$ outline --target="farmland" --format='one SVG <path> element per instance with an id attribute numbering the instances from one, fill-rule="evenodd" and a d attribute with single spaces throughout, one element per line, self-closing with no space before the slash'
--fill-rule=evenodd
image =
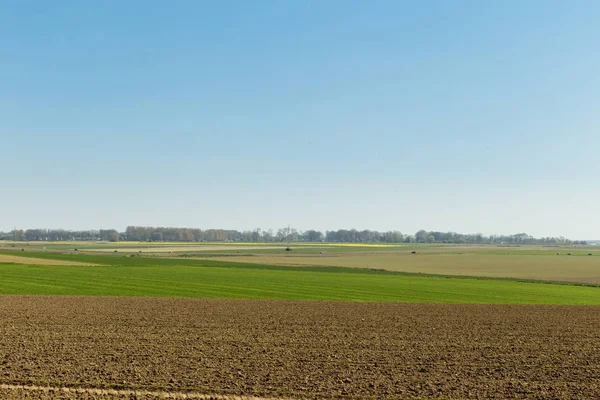
<path id="1" fill-rule="evenodd" d="M 528 246 L 508 247 L 485 245 L 393 245 L 303 244 L 294 244 L 292 252 L 285 252 L 286 245 L 225 243 L 145 243 L 135 242 L 113 243 L 32 243 L 22 245 L 24 252 L 16 252 L 10 247 L 0 245 L 0 263 L 2 253 L 50 259 L 60 259 L 71 262 L 86 262 L 106 265 L 106 255 L 121 257 L 134 255 L 142 258 L 145 265 L 157 263 L 156 258 L 168 258 L 173 260 L 168 265 L 187 265 L 191 259 L 216 260 L 230 264 L 234 263 L 251 264 L 258 266 L 285 266 L 336 267 L 384 270 L 396 272 L 459 276 L 509 278 L 600 284 L 600 247 L 589 246 L 584 248 Z"/>
<path id="2" fill-rule="evenodd" d="M 250 256 L 232 257 L 228 259 L 233 262 L 245 262 L 275 265 L 293 265 L 332 266 L 383 269 L 391 271 L 470 276 L 479 276 L 579 282 L 600 283 L 600 257 L 575 257 L 551 255 L 543 255 L 511 253 L 507 254 L 481 253 L 448 253 L 424 252 L 417 255 L 412 255 L 406 252 L 385 253 L 342 253 L 327 255 L 263 255 L 257 254 Z"/>
<path id="3" fill-rule="evenodd" d="M 600 396 L 600 357 L 597 348 L 599 341 L 600 308 L 594 307 L 467 305 L 243 300 L 162 299 L 118 297 L 0 296 L 0 313 L 2 317 L 0 350 L 2 383 L 16 387 L 20 385 L 60 388 L 94 388 L 96 395 L 102 390 L 136 391 L 168 393 L 175 398 L 185 393 L 258 396 L 266 398 L 325 398 L 360 399 L 433 397 L 460 398 L 592 398 Z M 114 395 L 94 398 L 119 398 Z"/>
<path id="4" fill-rule="evenodd" d="M 5 254 L 0 253 L 0 263 L 30 264 L 41 265 L 59 265 L 66 266 L 70 265 L 83 266 L 91 266 L 95 264 L 76 261 L 74 260 L 55 260 L 47 257 L 43 258 L 28 257 L 24 257 L 19 255 Z"/>
<path id="5" fill-rule="evenodd" d="M 31 244 L 0 247 L 0 392 L 0 398 L 195 399 L 303 399 L 504 398 L 587 398 L 600 396 L 600 359 L 598 350 L 600 317 L 599 257 L 587 256 L 589 249 L 503 248 L 488 246 L 423 245 L 415 249 L 402 246 L 294 246 L 292 253 L 279 246 L 226 244 L 64 243 Z"/>
<path id="6" fill-rule="evenodd" d="M 572 304 L 587 305 L 600 304 L 600 287 L 503 279 L 475 278 L 407 273 L 358 268 L 302 266 L 298 267 L 232 262 L 222 257 L 206 260 L 177 258 L 47 253 L 24 253 L 35 258 L 55 262 L 76 260 L 97 266 L 0 264 L 0 294 L 44 294 L 67 295 L 186 297 L 201 298 L 230 298 L 410 302 L 550 304 Z"/>

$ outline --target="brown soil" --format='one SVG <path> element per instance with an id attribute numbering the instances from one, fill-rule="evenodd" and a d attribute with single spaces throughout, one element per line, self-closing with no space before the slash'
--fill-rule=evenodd
<path id="1" fill-rule="evenodd" d="M 219 261 L 295 266 L 332 266 L 362 268 L 382 269 L 401 272 L 422 273 L 450 275 L 477 276 L 579 282 L 584 283 L 600 283 L 600 257 L 580 257 L 528 255 L 470 254 L 422 254 L 414 255 L 406 253 L 336 253 L 320 255 L 305 255 L 301 254 L 291 255 L 268 255 L 240 256 L 220 258 Z"/>
<path id="2" fill-rule="evenodd" d="M 82 262 L 70 261 L 55 260 L 49 259 L 36 258 L 24 256 L 23 257 L 6 254 L 0 254 L 0 263 L 28 264 L 33 265 L 55 265 L 78 266 L 96 266 L 99 264 L 86 263 Z"/>
<path id="3" fill-rule="evenodd" d="M 61 399 L 105 399 L 109 400 L 118 399 L 144 399 L 151 400 L 158 399 L 181 400 L 185 399 L 192 400 L 288 400 L 283 398 L 267 398 L 252 396 L 220 395 L 214 395 L 201 394 L 190 392 L 174 392 L 119 389 L 77 388 L 21 385 L 0 384 L 0 398 L 5 400 L 30 399 L 39 399 L 48 400 L 60 398 Z"/>
<path id="4" fill-rule="evenodd" d="M 269 398 L 364 399 L 432 397 L 459 398 L 600 398 L 600 307 L 537 306 L 440 305 L 322 302 L 27 296 L 0 296 L 0 385 L 0 398 L 48 398 L 48 390 L 60 391 L 60 398 L 140 398 L 169 398 L 202 397 L 197 393 L 254 396 Z M 35 386 L 54 388 L 39 391 Z"/>

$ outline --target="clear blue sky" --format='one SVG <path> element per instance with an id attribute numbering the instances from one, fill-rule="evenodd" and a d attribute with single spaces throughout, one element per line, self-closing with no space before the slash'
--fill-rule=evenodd
<path id="1" fill-rule="evenodd" d="M 46 1 L 0 0 L 0 124 L 1 176 L 0 228 L 124 228 L 128 225 L 157 225 L 239 229 L 293 227 L 300 229 L 397 229 L 410 234 L 419 229 L 491 233 L 526 232 L 537 236 L 562 235 L 572 238 L 600 238 L 600 111 L 600 1 L 347 1 Z"/>

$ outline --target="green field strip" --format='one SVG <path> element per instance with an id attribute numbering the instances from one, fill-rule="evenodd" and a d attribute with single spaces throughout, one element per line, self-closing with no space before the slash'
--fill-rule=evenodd
<path id="1" fill-rule="evenodd" d="M 600 288 L 595 287 L 529 282 L 514 280 L 461 278 L 402 274 L 365 274 L 279 269 L 234 268 L 183 266 L 107 266 L 97 267 L 2 264 L 0 268 L 0 294 L 26 294 L 171 297 L 325 300 L 408 302 L 476 303 L 487 304 L 600 304 Z"/>

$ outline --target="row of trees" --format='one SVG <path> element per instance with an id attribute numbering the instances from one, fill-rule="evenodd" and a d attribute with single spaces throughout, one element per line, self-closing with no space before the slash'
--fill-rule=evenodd
<path id="1" fill-rule="evenodd" d="M 5 233 L 0 232 L 0 240 L 33 241 L 113 241 L 125 240 L 132 241 L 148 241 L 197 242 L 208 241 L 251 242 L 318 242 L 341 243 L 453 243 L 476 244 L 530 244 L 553 245 L 586 244 L 582 241 L 573 242 L 563 237 L 551 237 L 535 238 L 525 233 L 506 235 L 461 234 L 453 232 L 444 232 L 420 230 L 413 235 L 394 231 L 381 232 L 368 230 L 344 229 L 323 232 L 315 230 L 309 230 L 301 232 L 289 227 L 278 229 L 277 231 L 256 229 L 251 231 L 245 231 L 214 229 L 205 230 L 189 228 L 128 226 L 125 231 L 120 233 L 114 229 L 100 230 L 73 231 L 58 229 L 40 229 L 16 230 Z"/>
<path id="2" fill-rule="evenodd" d="M 60 229 L 30 229 L 26 230 L 15 230 L 6 233 L 0 232 L 0 240 L 33 241 L 110 241 L 115 242 L 120 240 L 120 236 L 119 232 L 113 229 L 105 230 L 86 230 L 76 231 Z"/>
<path id="3" fill-rule="evenodd" d="M 495 235 L 485 236 L 479 233 L 475 234 L 461 234 L 453 232 L 441 232 L 420 230 L 415 235 L 415 241 L 421 243 L 456 243 L 479 244 L 530 244 L 553 245 L 576 244 L 583 244 L 583 242 L 573 242 L 563 237 L 548 237 L 536 238 L 525 233 L 521 233 L 510 235 Z"/>
<path id="4" fill-rule="evenodd" d="M 231 240 L 232 232 L 238 232 L 218 229 L 213 229 L 205 230 L 190 228 L 156 227 L 150 227 L 128 226 L 125 231 L 121 236 L 124 240 L 137 241 L 162 241 L 185 242 L 216 241 L 226 241 Z"/>

